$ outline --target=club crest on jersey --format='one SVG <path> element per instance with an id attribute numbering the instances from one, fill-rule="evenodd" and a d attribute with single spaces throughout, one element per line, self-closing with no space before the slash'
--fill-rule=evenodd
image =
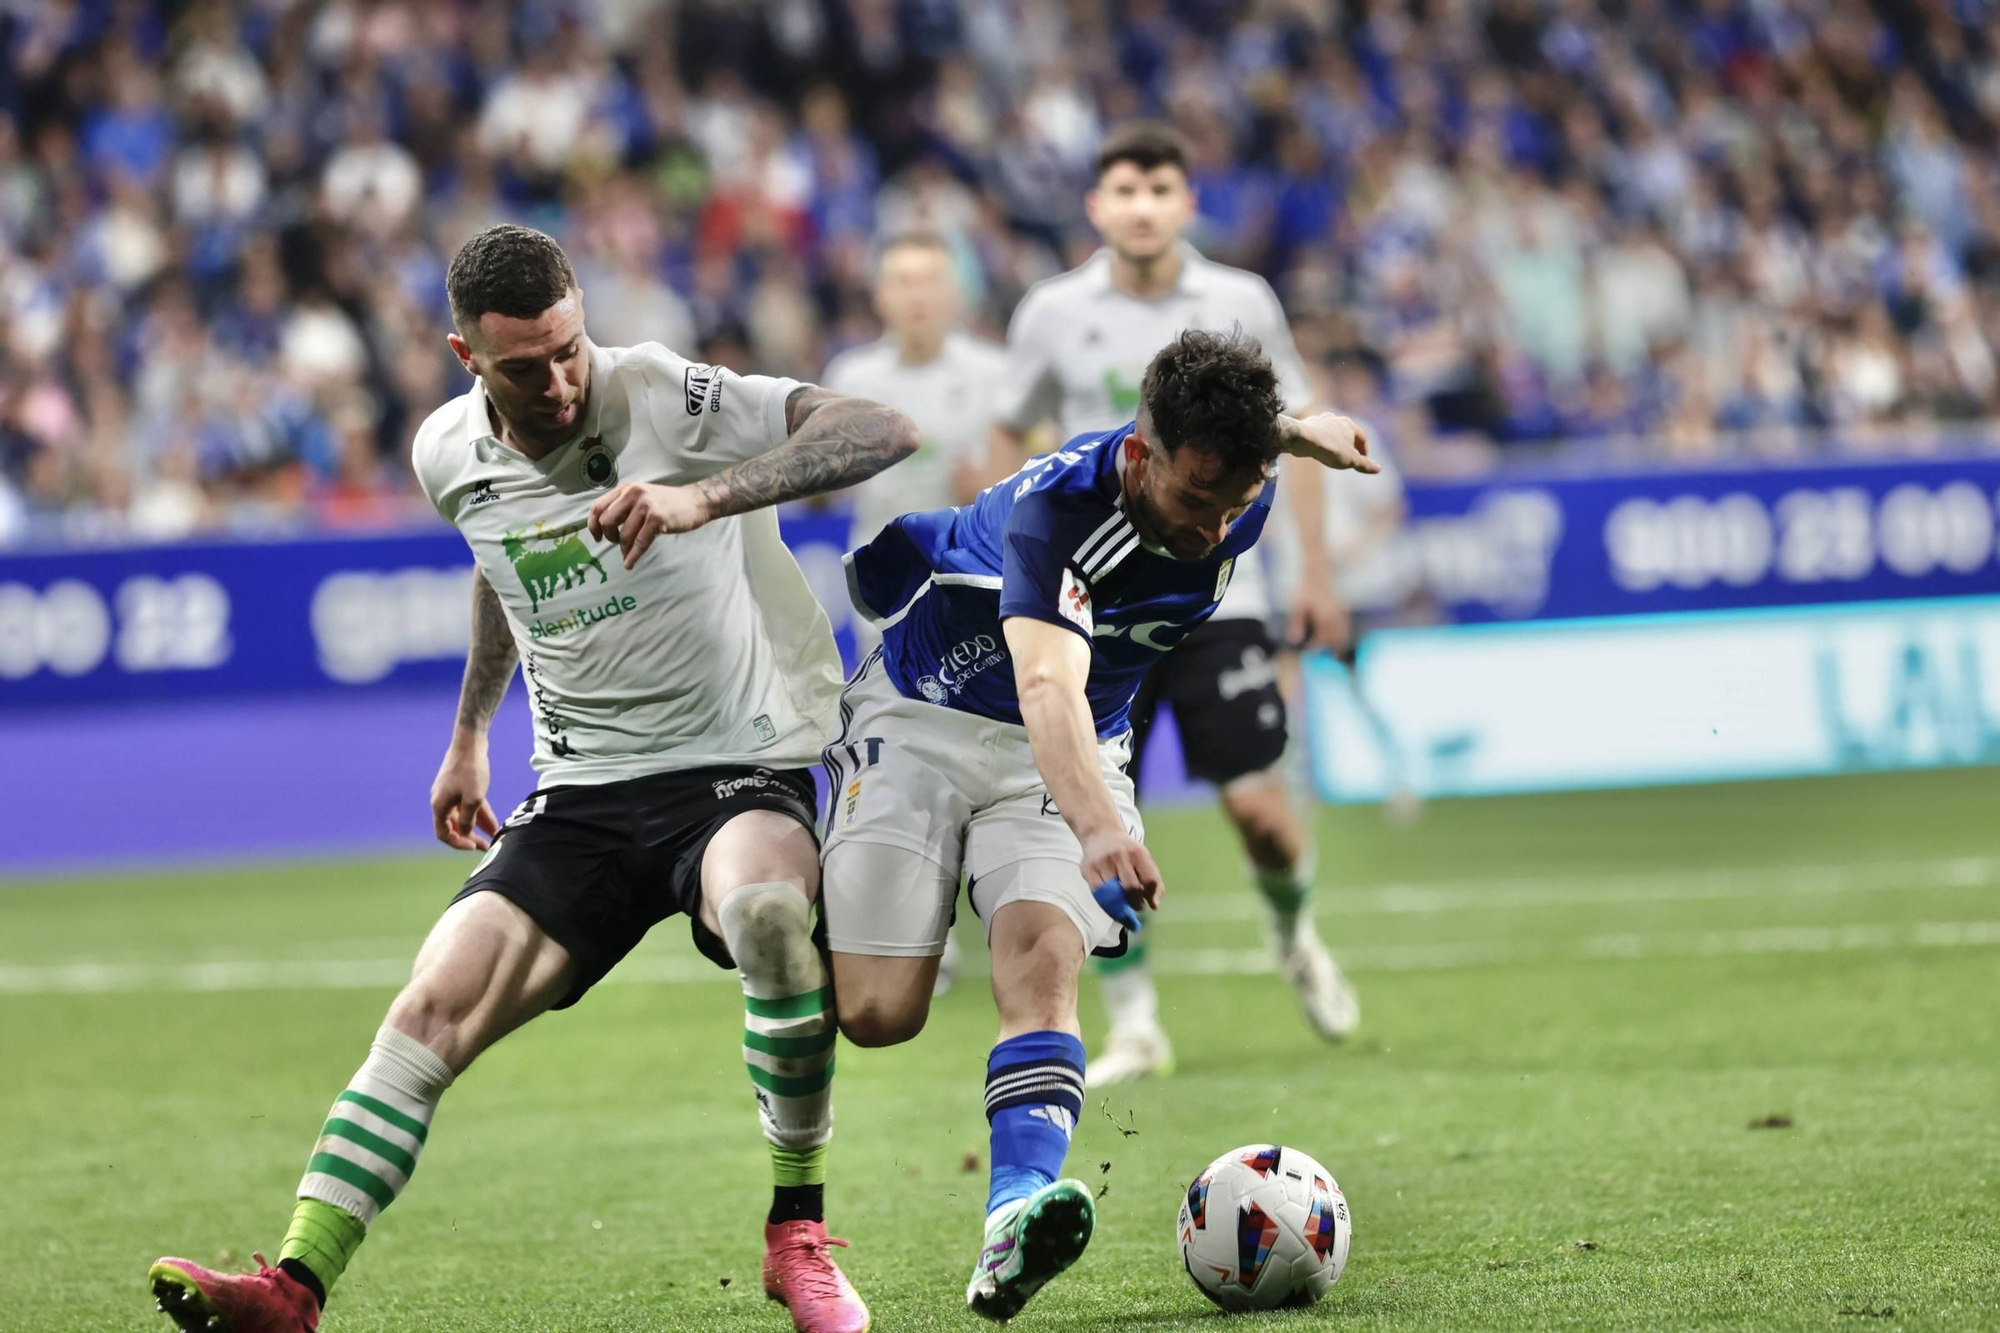
<path id="1" fill-rule="evenodd" d="M 1224 596 L 1230 582 L 1236 557 L 1231 557 L 1224 560 L 1219 570 L 1213 596 L 1215 601 L 1220 602 Z"/>
<path id="2" fill-rule="evenodd" d="M 699 416 L 703 411 L 720 412 L 725 372 L 718 367 L 692 363 L 684 372 L 684 387 L 687 413 L 692 416 Z"/>
<path id="3" fill-rule="evenodd" d="M 1087 635 L 1093 634 L 1095 627 L 1090 588 L 1071 569 L 1065 568 L 1058 596 L 1058 610 L 1063 617 L 1080 628 Z"/>
<path id="4" fill-rule="evenodd" d="M 594 488 L 602 489 L 610 487 L 616 480 L 616 464 L 610 450 L 594 439 L 586 442 L 583 465 L 584 478 Z"/>

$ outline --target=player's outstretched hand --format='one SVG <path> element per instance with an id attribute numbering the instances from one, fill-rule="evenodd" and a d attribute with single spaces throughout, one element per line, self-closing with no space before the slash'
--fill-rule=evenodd
<path id="1" fill-rule="evenodd" d="M 430 801 L 436 838 L 448 846 L 466 851 L 484 851 L 500 828 L 496 816 L 486 798 L 490 777 L 488 755 L 483 747 L 455 745 L 449 749 L 431 788 Z"/>
<path id="2" fill-rule="evenodd" d="M 1325 412 L 1301 419 L 1284 417 L 1279 420 L 1284 452 L 1308 458 L 1332 469 L 1372 474 L 1381 472 L 1381 464 L 1368 456 L 1366 431 L 1351 418 L 1332 412 Z"/>
<path id="3" fill-rule="evenodd" d="M 1164 887 L 1160 872 L 1150 853 L 1140 841 L 1121 828 L 1083 839 L 1082 875 L 1092 890 L 1114 879 L 1122 885 L 1127 901 L 1133 905 L 1157 909 Z"/>
<path id="4" fill-rule="evenodd" d="M 700 527 L 709 519 L 706 506 L 693 487 L 628 482 L 607 493 L 592 506 L 588 522 L 590 534 L 598 540 L 614 540 L 620 545 L 625 568 L 631 570 L 660 533 L 684 533 Z"/>

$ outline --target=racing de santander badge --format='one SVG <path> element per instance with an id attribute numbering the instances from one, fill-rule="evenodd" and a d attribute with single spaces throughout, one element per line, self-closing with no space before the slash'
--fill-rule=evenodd
<path id="1" fill-rule="evenodd" d="M 616 482 L 616 465 L 611 450 L 594 440 L 587 443 L 584 455 L 583 470 L 586 481 L 593 487 L 601 489 L 608 488 Z"/>

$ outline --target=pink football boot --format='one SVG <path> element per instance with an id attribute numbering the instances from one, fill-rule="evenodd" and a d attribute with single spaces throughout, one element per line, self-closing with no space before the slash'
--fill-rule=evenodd
<path id="1" fill-rule="evenodd" d="M 150 1268 L 149 1279 L 160 1310 L 170 1316 L 184 1333 L 315 1333 L 320 1315 L 319 1304 L 309 1289 L 283 1270 L 267 1265 L 261 1253 L 253 1255 L 260 1268 L 253 1274 L 223 1274 L 179 1258 L 161 1258 Z"/>
<path id="2" fill-rule="evenodd" d="M 822 1221 L 800 1220 L 766 1226 L 766 1251 L 761 1272 L 766 1296 L 787 1306 L 798 1333 L 864 1333 L 870 1322 L 868 1309 L 830 1254 L 830 1246 L 846 1246 L 846 1241 L 828 1237 Z"/>

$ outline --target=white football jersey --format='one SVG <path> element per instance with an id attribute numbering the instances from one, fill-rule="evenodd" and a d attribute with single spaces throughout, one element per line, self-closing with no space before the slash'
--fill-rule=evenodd
<path id="1" fill-rule="evenodd" d="M 1154 300 L 1141 300 L 1113 285 L 1111 252 L 1103 249 L 1073 271 L 1035 283 L 1016 308 L 1008 332 L 1009 367 L 995 407 L 999 422 L 1023 434 L 1044 418 L 1054 417 L 1065 440 L 1085 432 L 1109 430 L 1135 418 L 1143 373 L 1153 356 L 1185 328 L 1227 332 L 1234 326 L 1258 340 L 1276 370 L 1280 394 L 1289 412 L 1308 408 L 1314 394 L 1282 308 L 1270 285 L 1256 274 L 1211 261 L 1183 243 L 1181 272 L 1174 289 Z M 1214 619 L 1267 619 L 1271 600 L 1259 560 L 1240 561 Z"/>
<path id="2" fill-rule="evenodd" d="M 769 509 L 717 520 L 691 533 L 660 536 L 629 573 L 616 543 L 593 541 L 586 526 L 590 508 L 607 490 L 626 481 L 690 484 L 771 449 L 786 440 L 786 400 L 798 381 L 733 374 L 648 343 L 633 348 L 590 348 L 593 381 L 578 437 L 537 461 L 498 440 L 481 383 L 433 412 L 416 434 L 413 469 L 428 499 L 461 532 L 505 611 L 519 649 L 535 727 L 535 766 L 543 785 L 603 783 L 710 764 L 805 767 L 817 761 L 834 725 L 843 675 L 826 617 L 780 537 L 776 515 Z"/>
<path id="3" fill-rule="evenodd" d="M 850 492 L 854 501 L 853 546 L 871 540 L 889 521 L 903 514 L 948 507 L 956 503 L 951 478 L 960 460 L 980 458 L 989 437 L 996 391 L 1008 365 L 1005 348 L 956 330 L 944 337 L 938 356 L 921 365 L 906 364 L 896 343 L 887 338 L 842 352 L 827 365 L 822 382 L 828 389 L 877 401 L 905 412 L 918 426 L 922 442 L 917 452 L 893 469 L 861 483 Z"/>

